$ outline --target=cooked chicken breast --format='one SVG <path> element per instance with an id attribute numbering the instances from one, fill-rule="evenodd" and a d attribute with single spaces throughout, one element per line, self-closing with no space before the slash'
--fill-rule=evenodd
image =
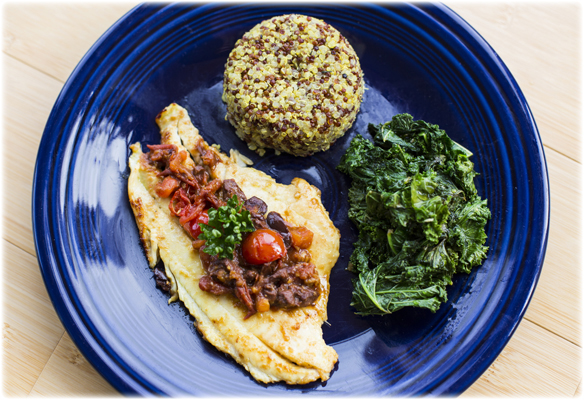
<path id="1" fill-rule="evenodd" d="M 196 320 L 195 325 L 204 338 L 220 350 L 231 355 L 235 360 L 247 369 L 256 380 L 267 383 L 281 381 L 291 384 L 305 384 L 319 379 L 327 381 L 338 357 L 334 349 L 325 343 L 322 336 L 322 324 L 327 318 L 326 310 L 329 292 L 329 275 L 339 256 L 340 235 L 321 202 L 319 190 L 304 180 L 297 178 L 289 185 L 278 184 L 274 179 L 262 172 L 248 166 L 233 151 L 229 157 L 206 143 L 192 124 L 186 110 L 172 103 L 155 118 L 161 130 L 161 144 L 173 144 L 189 152 L 192 158 L 185 162 L 201 165 L 201 157 L 216 157 L 216 162 L 210 174 L 215 178 L 235 180 L 247 197 L 257 196 L 267 204 L 269 211 L 276 211 L 288 222 L 296 226 L 305 226 L 314 233 L 310 252 L 321 281 L 320 294 L 314 305 L 288 310 L 271 310 L 246 317 L 246 311 L 232 294 L 214 295 L 199 288 L 199 280 L 205 273 L 198 252 L 192 245 L 192 240 L 169 210 L 169 199 L 158 197 L 155 188 L 160 179 L 157 169 L 148 163 L 139 143 L 133 144 L 129 163 L 131 171 L 128 184 L 129 197 L 149 264 L 152 268 L 162 259 L 170 285 L 171 301 L 181 300 Z"/>

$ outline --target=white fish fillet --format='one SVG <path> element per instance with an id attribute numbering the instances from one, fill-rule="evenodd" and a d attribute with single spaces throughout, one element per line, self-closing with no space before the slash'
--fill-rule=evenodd
<path id="1" fill-rule="evenodd" d="M 327 380 L 338 358 L 334 349 L 326 344 L 322 337 L 322 324 L 327 318 L 326 310 L 329 292 L 329 274 L 339 255 L 340 234 L 330 219 L 320 200 L 320 190 L 297 177 L 290 185 L 277 184 L 270 176 L 248 166 L 232 152 L 230 158 L 205 142 L 191 122 L 185 109 L 172 103 L 156 119 L 161 131 L 161 144 L 176 144 L 181 149 L 187 149 L 195 162 L 200 163 L 200 150 L 213 151 L 220 160 L 213 172 L 214 177 L 235 180 L 248 198 L 256 196 L 264 200 L 270 211 L 277 211 L 290 223 L 297 226 L 305 226 L 315 234 L 310 249 L 312 260 L 321 278 L 321 294 L 315 305 L 291 310 L 272 310 L 254 315 L 244 321 L 247 310 L 231 295 L 218 296 L 202 291 L 197 283 L 204 272 L 198 253 L 192 246 L 192 241 L 168 209 L 169 199 L 158 198 L 154 189 L 159 179 L 154 168 L 144 161 L 139 142 L 133 145 L 129 162 L 131 171 L 128 184 L 129 197 L 150 266 L 154 267 L 161 258 L 164 263 L 166 274 L 171 284 L 171 302 L 180 298 L 196 320 L 195 325 L 206 340 L 222 351 L 229 354 L 249 371 L 256 380 L 267 383 L 281 381 L 291 384 L 304 384 L 320 379 Z"/>

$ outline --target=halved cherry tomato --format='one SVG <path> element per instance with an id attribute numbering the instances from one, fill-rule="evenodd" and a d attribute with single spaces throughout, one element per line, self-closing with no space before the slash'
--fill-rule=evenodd
<path id="1" fill-rule="evenodd" d="M 197 217 L 190 221 L 190 224 L 189 229 L 192 236 L 196 241 L 198 237 L 202 232 L 200 225 L 201 223 L 208 224 L 209 219 L 207 210 L 202 211 Z"/>
<path id="2" fill-rule="evenodd" d="M 274 261 L 285 256 L 286 254 L 286 248 L 282 238 L 276 231 L 269 229 L 259 229 L 254 231 L 246 237 L 242 243 L 242 254 L 246 261 L 253 265 L 258 265 Z"/>

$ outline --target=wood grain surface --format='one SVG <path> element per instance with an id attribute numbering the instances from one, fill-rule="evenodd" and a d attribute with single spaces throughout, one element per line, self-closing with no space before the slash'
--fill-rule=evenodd
<path id="1" fill-rule="evenodd" d="M 482 376 L 462 396 L 507 396 L 569 397 L 582 395 L 581 346 L 581 169 L 581 8 L 579 3 L 486 3 L 446 3 L 473 26 L 489 43 L 505 63 L 522 89 L 535 117 L 544 145 L 549 171 L 551 194 L 551 220 L 549 241 L 542 275 L 523 321 L 501 354 Z M 115 21 L 137 4 L 132 3 L 83 4 L 74 2 L 61 4 L 33 3 L 5 3 L 3 9 L 3 72 L 4 96 L 3 155 L 4 165 L 3 184 L 3 312 L 3 387 L 5 396 L 114 396 L 119 395 L 85 359 L 65 331 L 48 297 L 37 263 L 31 224 L 31 201 L 34 164 L 45 123 L 65 81 L 88 49 Z"/>

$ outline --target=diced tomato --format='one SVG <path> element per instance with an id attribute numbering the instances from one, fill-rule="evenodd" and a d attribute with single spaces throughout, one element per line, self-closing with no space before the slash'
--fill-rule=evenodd
<path id="1" fill-rule="evenodd" d="M 161 181 L 157 184 L 155 190 L 158 196 L 162 198 L 166 198 L 171 196 L 175 190 L 179 187 L 180 183 L 178 180 L 171 176 L 167 176 Z"/>
<path id="2" fill-rule="evenodd" d="M 208 214 L 207 210 L 202 211 L 197 217 L 190 221 L 190 224 L 189 229 L 192 236 L 196 241 L 198 237 L 202 232 L 200 225 L 201 224 L 207 224 L 209 220 Z"/>
<path id="3" fill-rule="evenodd" d="M 253 265 L 258 265 L 274 261 L 285 256 L 286 254 L 286 248 L 282 238 L 276 231 L 269 229 L 259 229 L 254 231 L 246 237 L 242 243 L 242 255 L 247 262 Z"/>
<path id="4" fill-rule="evenodd" d="M 290 228 L 291 240 L 292 244 L 296 247 L 302 249 L 307 249 L 311 246 L 313 239 L 313 232 L 306 228 L 307 227 L 294 227 Z"/>
<path id="5" fill-rule="evenodd" d="M 256 309 L 258 313 L 266 312 L 270 310 L 270 304 L 268 300 L 264 297 L 260 297 L 256 299 L 255 304 Z"/>

